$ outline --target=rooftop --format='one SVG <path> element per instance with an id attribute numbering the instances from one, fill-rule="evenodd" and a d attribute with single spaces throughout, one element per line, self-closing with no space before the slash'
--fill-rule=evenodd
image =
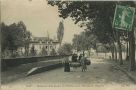
<path id="1" fill-rule="evenodd" d="M 54 43 L 59 43 L 58 40 L 56 40 L 46 37 L 32 37 L 31 43 L 32 41 L 32 43 L 35 42 L 39 43 L 40 42 L 44 43 L 48 41 L 52 41 Z"/>

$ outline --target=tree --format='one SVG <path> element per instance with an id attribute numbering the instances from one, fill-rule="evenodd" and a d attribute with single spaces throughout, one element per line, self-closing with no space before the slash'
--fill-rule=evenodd
<path id="1" fill-rule="evenodd" d="M 131 63 L 129 64 L 129 69 L 130 71 L 134 71 L 136 66 L 135 66 L 135 37 L 134 37 L 134 25 L 133 28 L 131 32 L 129 32 L 129 62 Z M 134 23 L 134 24 L 136 24 Z M 136 20 L 136 19 L 135 19 Z M 135 22 L 136 22 L 136 21 Z"/>
<path id="2" fill-rule="evenodd" d="M 22 36 L 21 34 L 22 38 L 22 42 L 21 40 L 23 46 L 25 47 L 25 55 L 28 56 L 29 50 L 29 45 L 31 38 L 31 33 L 28 31 L 27 30 L 25 25 L 21 20 L 19 23 L 18 21 L 18 25 L 17 23 L 19 29 L 22 31 Z"/>
<path id="3" fill-rule="evenodd" d="M 34 45 L 33 45 L 30 50 L 30 54 L 33 56 L 37 55 L 37 53 L 35 49 Z"/>
<path id="4" fill-rule="evenodd" d="M 2 28 L 2 34 L 6 36 L 2 36 L 3 40 L 2 39 L 3 44 L 4 44 L 6 45 L 2 46 L 3 49 L 2 50 L 8 49 L 9 51 L 10 49 L 13 56 L 14 51 L 18 49 L 17 48 L 22 46 L 22 41 L 23 37 L 21 36 L 22 32 L 19 28 L 18 28 L 16 23 L 14 23 L 8 26 L 5 25 L 5 28 Z"/>
<path id="5" fill-rule="evenodd" d="M 114 2 L 90 2 L 86 1 L 82 2 L 66 1 L 49 1 L 48 3 L 53 6 L 56 5 L 58 6 L 58 9 L 60 14 L 59 16 L 65 19 L 65 18 L 70 17 L 75 21 L 75 24 L 80 22 L 81 23 L 80 26 L 83 27 L 85 26 L 87 30 L 91 30 L 93 34 L 95 34 L 97 36 L 98 40 L 105 44 L 108 43 L 111 45 L 111 51 L 113 56 L 114 54 L 114 49 L 112 48 L 116 48 L 115 42 L 116 43 L 117 43 L 120 48 L 119 47 L 119 52 L 120 64 L 124 64 L 122 62 L 122 52 L 120 38 L 125 36 L 124 32 L 122 31 L 116 31 L 114 30 L 116 29 L 112 28 L 112 24 L 115 8 L 116 4 L 127 5 L 131 6 L 132 7 L 136 7 L 136 4 L 133 2 L 118 2 L 120 1 Z M 131 56 L 133 59 L 130 60 L 136 61 L 134 59 L 134 57 L 134 56 Z M 135 53 L 132 50 L 133 54 Z M 131 41 L 134 42 L 134 41 L 135 40 Z M 116 49 L 115 50 L 116 52 Z"/>
<path id="6" fill-rule="evenodd" d="M 110 43 L 111 46 L 111 41 L 113 44 L 114 39 L 113 35 L 113 31 L 111 22 L 113 18 L 115 5 L 115 2 L 87 2 L 89 1 L 80 2 L 68 1 L 70 2 L 62 1 L 63 2 L 59 1 L 49 1 L 49 5 L 50 3 L 52 6 L 56 5 L 58 6 L 59 14 L 60 12 L 60 17 L 64 18 L 64 19 L 68 17 L 71 17 L 75 22 L 75 24 L 80 23 L 81 23 L 80 26 L 82 27 L 86 27 L 86 30 L 90 30 L 92 34 L 96 35 L 99 41 L 100 41 L 105 44 L 108 43 Z M 65 5 L 65 9 L 64 7 Z"/>
<path id="7" fill-rule="evenodd" d="M 2 28 L 2 52 L 7 49 L 8 51 L 9 49 L 12 53 L 13 55 L 14 51 L 16 51 L 19 47 L 23 47 L 28 44 L 30 42 L 26 40 L 30 40 L 31 34 L 30 32 L 26 30 L 26 27 L 22 21 L 21 21 L 17 24 L 15 23 L 8 25 L 3 24 L 5 23 L 1 23 L 1 28 L 2 26 L 1 30 Z M 27 44 L 26 43 L 27 41 Z"/>
<path id="8" fill-rule="evenodd" d="M 1 23 L 1 50 L 2 52 L 6 49 L 8 44 L 7 39 L 9 33 L 8 32 L 8 26 L 3 23 Z"/>
<path id="9" fill-rule="evenodd" d="M 61 47 L 61 45 L 64 33 L 64 27 L 63 22 L 62 20 L 59 24 L 59 26 L 57 30 L 57 37 L 60 44 Z"/>
<path id="10" fill-rule="evenodd" d="M 97 37 L 92 34 L 88 34 L 91 32 L 89 31 L 85 31 L 87 32 L 83 32 L 78 35 L 74 35 L 73 41 L 73 45 L 77 50 L 78 51 L 83 51 L 83 54 L 85 50 L 88 50 L 88 52 L 90 48 L 96 48 L 96 42 L 98 42 Z"/>
<path id="11" fill-rule="evenodd" d="M 49 55 L 48 54 L 48 53 L 46 49 L 44 48 L 46 47 L 42 47 L 41 54 L 43 56 Z"/>
<path id="12" fill-rule="evenodd" d="M 60 48 L 59 46 L 58 53 L 60 55 L 68 55 L 72 54 L 72 50 L 73 48 L 71 44 L 67 43 L 63 44 Z"/>
<path id="13" fill-rule="evenodd" d="M 52 49 L 52 51 L 50 53 L 51 57 L 52 56 L 58 55 L 57 54 L 55 50 L 56 49 Z"/>

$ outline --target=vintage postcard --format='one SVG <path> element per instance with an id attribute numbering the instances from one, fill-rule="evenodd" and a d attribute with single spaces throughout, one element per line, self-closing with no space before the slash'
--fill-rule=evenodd
<path id="1" fill-rule="evenodd" d="M 77 90 L 75 89 L 81 90 L 85 89 L 86 90 L 136 90 L 136 12 L 136 1 L 122 1 L 114 0 L 116 1 L 104 0 L 105 1 L 99 0 L 60 0 L 0 0 L 0 17 L 1 15 L 0 24 L 0 31 L 1 40 L 0 44 L 1 48 L 0 52 L 1 64 L 1 86 L 2 90 L 50 90 L 54 89 L 63 90 Z"/>

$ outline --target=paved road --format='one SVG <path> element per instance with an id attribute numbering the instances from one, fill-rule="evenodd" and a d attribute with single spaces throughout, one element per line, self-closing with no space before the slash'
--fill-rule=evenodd
<path id="1" fill-rule="evenodd" d="M 106 60 L 100 59 L 92 59 L 92 65 L 88 66 L 88 70 L 85 72 L 81 72 L 81 68 L 79 68 L 75 69 L 71 68 L 71 72 L 64 72 L 63 68 L 61 68 L 49 71 L 34 75 L 17 80 L 11 83 L 5 84 L 8 85 L 40 85 L 50 85 L 54 84 L 61 85 L 93 85 L 101 85 L 99 86 L 108 85 L 134 85 L 132 81 L 122 72 L 117 68 L 110 62 Z"/>

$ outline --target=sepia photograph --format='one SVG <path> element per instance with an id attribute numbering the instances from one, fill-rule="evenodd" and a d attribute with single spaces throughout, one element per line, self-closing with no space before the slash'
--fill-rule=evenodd
<path id="1" fill-rule="evenodd" d="M 113 1 L 107 0 L 68 0 L 0 0 L 0 43 L 1 75 L 1 86 L 2 90 L 50 90 L 54 89 L 63 90 L 77 90 L 119 90 L 136 90 L 136 0 L 129 1 L 117 0 Z"/>

